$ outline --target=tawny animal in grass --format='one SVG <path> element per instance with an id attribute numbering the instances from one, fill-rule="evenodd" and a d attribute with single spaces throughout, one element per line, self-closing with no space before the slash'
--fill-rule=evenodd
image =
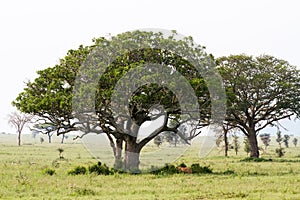
<path id="1" fill-rule="evenodd" d="M 184 173 L 186 173 L 191 174 L 192 172 L 191 168 L 189 167 L 179 167 L 181 166 L 177 167 L 178 170 Z"/>

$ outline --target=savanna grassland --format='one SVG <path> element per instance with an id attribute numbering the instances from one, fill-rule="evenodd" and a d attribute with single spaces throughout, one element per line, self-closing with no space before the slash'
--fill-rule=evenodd
<path id="1" fill-rule="evenodd" d="M 0 136 L 0 199 L 120 199 L 184 199 L 188 200 L 201 199 L 300 199 L 300 147 L 295 147 L 291 144 L 290 148 L 286 149 L 285 157 L 279 158 L 274 154 L 277 144 L 273 141 L 262 156 L 266 162 L 242 161 L 247 156 L 242 147 L 237 155 L 231 150 L 228 158 L 223 157 L 223 152 L 216 148 L 206 157 L 198 158 L 199 149 L 196 144 L 190 148 L 173 164 L 177 165 L 183 162 L 189 166 L 194 163 L 198 163 L 202 166 L 209 166 L 213 172 L 209 174 L 178 174 L 166 175 L 142 174 L 134 175 L 119 173 L 111 175 L 97 175 L 88 173 L 84 175 L 68 175 L 68 171 L 77 166 L 88 166 L 99 162 L 85 148 L 80 141 L 67 140 L 65 144 L 60 144 L 58 139 L 49 145 L 46 141 L 42 144 L 32 139 L 30 135 L 23 135 L 23 145 L 18 147 L 16 143 L 16 135 L 1 135 Z M 62 148 L 64 160 L 59 158 L 58 148 Z M 55 172 L 52 176 L 45 172 L 48 168 Z"/>

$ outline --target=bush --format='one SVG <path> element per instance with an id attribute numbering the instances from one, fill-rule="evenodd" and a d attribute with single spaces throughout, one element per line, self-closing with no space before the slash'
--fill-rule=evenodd
<path id="1" fill-rule="evenodd" d="M 82 166 L 78 166 L 76 167 L 72 170 L 67 173 L 70 175 L 78 175 L 82 174 L 82 175 L 86 174 L 87 170 L 86 167 Z"/>
<path id="2" fill-rule="evenodd" d="M 184 163 L 182 163 L 177 167 L 186 167 L 188 166 Z"/>
<path id="3" fill-rule="evenodd" d="M 232 170 L 227 169 L 227 170 L 222 173 L 225 175 L 230 175 L 236 173 Z"/>
<path id="4" fill-rule="evenodd" d="M 272 162 L 273 160 L 272 159 L 258 158 L 246 157 L 248 158 L 245 158 L 239 161 L 244 162 Z"/>
<path id="5" fill-rule="evenodd" d="M 43 170 L 43 174 L 50 175 L 51 176 L 55 174 L 55 170 L 47 168 Z"/>
<path id="6" fill-rule="evenodd" d="M 101 163 L 102 162 L 98 162 L 97 164 L 92 165 L 88 167 L 89 173 L 94 173 L 98 175 L 102 174 L 105 175 L 109 175 L 114 173 L 111 169 L 104 164 L 103 166 Z"/>
<path id="7" fill-rule="evenodd" d="M 179 170 L 173 165 L 167 164 L 162 168 L 155 168 L 154 166 L 150 167 L 152 168 L 150 169 L 152 174 L 172 174 L 179 173 Z"/>
<path id="8" fill-rule="evenodd" d="M 197 162 L 196 164 L 192 164 L 191 167 L 192 173 L 198 173 L 196 174 L 204 173 L 208 173 L 206 174 L 212 173 L 212 169 L 208 166 L 202 166 L 204 167 L 200 166 Z"/>
<path id="9" fill-rule="evenodd" d="M 284 149 L 282 148 L 277 148 L 275 151 L 278 157 L 283 157 L 285 153 Z"/>
<path id="10" fill-rule="evenodd" d="M 162 168 L 157 168 L 152 166 L 151 169 L 150 168 L 152 174 L 175 174 L 185 172 L 180 169 L 183 168 L 189 168 L 188 166 L 183 163 L 176 167 L 173 165 L 167 164 Z M 208 166 L 200 166 L 197 162 L 196 164 L 192 164 L 190 168 L 191 172 L 191 173 L 200 174 L 206 174 L 213 173 L 212 169 Z"/>

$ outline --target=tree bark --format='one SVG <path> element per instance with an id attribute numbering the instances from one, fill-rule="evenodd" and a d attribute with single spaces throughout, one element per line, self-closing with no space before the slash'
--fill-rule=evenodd
<path id="1" fill-rule="evenodd" d="M 62 145 L 64 143 L 65 135 L 66 134 L 62 134 L 62 138 L 61 143 Z"/>
<path id="2" fill-rule="evenodd" d="M 228 148 L 229 150 L 228 145 L 229 145 L 228 142 L 228 137 L 227 136 L 228 130 L 224 129 L 224 138 L 225 152 L 225 157 L 228 157 Z"/>
<path id="3" fill-rule="evenodd" d="M 256 133 L 254 129 L 251 129 L 248 134 L 248 138 L 250 146 L 250 157 L 255 158 L 259 158 L 259 151 L 257 139 Z"/>
<path id="4" fill-rule="evenodd" d="M 136 142 L 136 137 L 130 136 L 128 135 L 126 139 L 125 150 L 124 164 L 125 170 L 131 173 L 138 173 L 140 172 L 139 167 L 140 159 L 139 161 L 140 152 L 141 148 L 139 146 Z"/>
<path id="5" fill-rule="evenodd" d="M 51 142 L 51 138 L 52 136 L 49 132 L 48 135 L 48 140 L 50 144 Z"/>
<path id="6" fill-rule="evenodd" d="M 21 131 L 19 131 L 18 134 L 18 146 L 22 145 L 21 144 Z"/>
<path id="7" fill-rule="evenodd" d="M 118 170 L 122 169 L 123 165 L 122 160 L 122 152 L 123 140 L 121 139 L 116 139 L 115 157 L 114 168 Z"/>

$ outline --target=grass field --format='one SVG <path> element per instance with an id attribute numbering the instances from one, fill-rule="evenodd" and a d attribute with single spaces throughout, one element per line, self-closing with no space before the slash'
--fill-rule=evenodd
<path id="1" fill-rule="evenodd" d="M 173 164 L 179 164 L 183 162 L 187 164 L 198 163 L 202 166 L 209 166 L 213 170 L 213 174 L 186 174 L 164 175 L 140 174 L 136 175 L 124 174 L 116 174 L 107 176 L 90 174 L 73 176 L 66 173 L 76 166 L 87 166 L 98 162 L 85 148 L 80 141 L 67 140 L 65 144 L 59 144 L 59 137 L 50 144 L 46 143 L 40 144 L 32 139 L 30 135 L 23 135 L 23 145 L 18 148 L 15 135 L 0 135 L 0 199 L 123 199 L 184 199 L 188 200 L 199 199 L 295 199 L 300 199 L 300 147 L 291 147 L 286 150 L 286 155 L 282 158 L 277 158 L 274 152 L 277 144 L 273 143 L 262 157 L 273 160 L 268 162 L 246 162 L 240 161 L 247 156 L 241 148 L 239 155 L 235 156 L 232 150 L 228 158 L 224 158 L 219 150 L 215 149 L 206 157 L 198 158 L 199 149 L 196 144 L 191 147 Z M 58 147 L 64 148 L 63 156 L 67 159 L 63 160 L 58 159 Z M 42 172 L 48 168 L 55 170 L 55 174 L 51 176 Z"/>

